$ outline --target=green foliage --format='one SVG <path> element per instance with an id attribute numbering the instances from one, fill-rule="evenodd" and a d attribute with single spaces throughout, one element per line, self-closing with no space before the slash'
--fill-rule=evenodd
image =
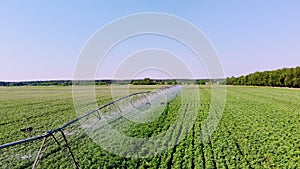
<path id="1" fill-rule="evenodd" d="M 207 81 L 208 82 L 210 81 L 208 80 L 197 80 L 196 79 L 195 84 L 201 85 L 205 85 Z"/>
<path id="2" fill-rule="evenodd" d="M 300 86 L 300 66 L 293 68 L 285 68 L 272 71 L 256 72 L 245 76 L 235 77 L 230 77 L 226 78 L 226 84 L 231 85 L 242 85 L 263 86 L 284 87 L 292 87 L 299 88 Z"/>
<path id="3" fill-rule="evenodd" d="M 186 99 L 180 96 L 169 103 L 163 113 L 155 121 L 148 123 L 136 123 L 120 118 L 115 128 L 121 131 L 128 136 L 141 137 L 155 136 L 162 131 L 168 130 L 172 131 L 165 136 L 170 139 L 155 142 L 157 150 L 165 148 L 168 144 L 176 142 L 176 134 L 181 133 L 183 138 L 176 146 L 151 158 L 143 158 L 139 159 L 123 157 L 109 153 L 97 145 L 87 135 L 67 134 L 67 137 L 80 168 L 200 168 L 300 168 L 299 127 L 300 90 L 256 87 L 228 87 L 226 105 L 222 118 L 216 130 L 207 141 L 203 142 L 201 133 L 206 130 L 203 124 L 210 110 L 211 90 L 210 86 L 200 86 L 200 102 L 194 103 L 192 93 L 188 94 Z M 0 87 L 0 112 L 1 116 L 0 123 L 1 127 L 0 144 L 28 137 L 29 136 L 19 132 L 20 127 L 32 126 L 36 129 L 49 130 L 60 126 L 76 117 L 74 112 L 71 91 L 71 87 Z M 73 168 L 73 164 L 67 149 L 60 150 L 53 140 L 46 144 L 48 148 L 44 153 L 42 158 L 37 168 Z M 10 153 L 9 149 L 0 149 L 0 159 L 7 158 L 13 159 L 10 165 L 0 160 L 0 168 L 30 168 L 35 156 L 30 159 L 23 159 L 18 156 L 3 156 Z M 176 122 L 181 104 L 181 102 L 187 100 L 186 108 L 180 118 L 184 119 L 191 109 L 196 104 L 200 106 L 196 120 L 191 130 L 187 131 L 182 123 Z M 109 87 L 105 86 L 96 86 L 96 94 L 99 105 L 109 102 L 111 98 Z M 28 144 L 22 148 L 28 152 L 39 149 L 42 141 L 38 141 L 33 144 Z M 143 91 L 149 89 L 153 90 L 161 86 L 134 86 L 130 92 Z M 138 148 L 138 154 L 148 153 L 150 149 L 146 146 Z M 183 92 L 191 92 L 187 87 Z M 82 129 L 74 128 L 80 133 Z M 61 141 L 57 133 L 56 137 Z M 60 142 L 64 148 L 64 142 Z"/>
<path id="4" fill-rule="evenodd" d="M 142 80 L 135 80 L 131 82 L 131 84 L 136 85 L 155 85 L 156 83 L 156 81 L 154 80 L 149 79 L 151 78 L 145 78 Z"/>

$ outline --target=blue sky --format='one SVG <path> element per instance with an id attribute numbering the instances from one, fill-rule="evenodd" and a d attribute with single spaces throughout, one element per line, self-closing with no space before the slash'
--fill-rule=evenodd
<path id="1" fill-rule="evenodd" d="M 300 1 L 294 0 L 281 1 L 277 0 L 247 0 L 243 1 L 233 0 L 219 1 L 215 0 L 205 1 L 198 0 L 192 1 L 156 0 L 100 1 L 45 1 L 9 1 L 1 0 L 0 5 L 0 19 L 1 25 L 0 30 L 0 81 L 44 80 L 51 79 L 72 79 L 77 59 L 82 48 L 91 35 L 106 24 L 125 15 L 143 12 L 158 12 L 167 13 L 181 17 L 197 26 L 210 40 L 216 49 L 222 62 L 226 76 L 238 76 L 257 71 L 269 70 L 300 65 Z M 147 47 L 151 47 L 151 40 L 144 40 Z M 109 74 L 102 76 L 108 78 Z M 112 71 L 107 68 L 107 72 Z"/>

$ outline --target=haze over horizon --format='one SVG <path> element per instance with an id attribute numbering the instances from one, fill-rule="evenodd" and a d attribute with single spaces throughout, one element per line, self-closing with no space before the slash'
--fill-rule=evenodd
<path id="1" fill-rule="evenodd" d="M 299 9 L 300 1 L 294 0 L 283 1 L 271 0 L 261 1 L 257 0 L 253 1 L 176 1 L 140 1 L 133 0 L 129 1 L 110 1 L 94 2 L 72 1 L 0 1 L 0 20 L 2 24 L 0 35 L 0 81 L 60 80 L 72 80 L 77 60 L 81 50 L 89 38 L 98 30 L 105 25 L 121 17 L 132 14 L 144 12 L 157 12 L 166 13 L 180 17 L 195 25 L 198 29 L 204 33 L 214 46 L 220 58 L 226 77 L 245 75 L 253 72 L 295 67 L 300 65 L 300 50 L 299 46 L 300 32 L 300 13 Z M 155 36 L 147 36 L 130 39 L 108 55 L 108 63 L 114 62 L 114 56 L 123 57 L 133 50 L 146 48 L 161 48 L 171 50 L 179 55 L 184 60 L 189 54 L 178 44 L 169 39 Z M 112 79 L 113 66 L 107 63 L 97 75 L 95 79 Z M 147 77 L 159 79 L 169 76 L 162 73 L 155 73 L 141 73 L 140 78 Z M 195 78 L 208 78 L 204 67 L 198 67 L 194 66 L 193 69 L 200 69 Z"/>

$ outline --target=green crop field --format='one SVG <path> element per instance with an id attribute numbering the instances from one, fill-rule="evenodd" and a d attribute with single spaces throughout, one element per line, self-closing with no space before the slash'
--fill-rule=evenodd
<path id="1" fill-rule="evenodd" d="M 169 102 L 158 118 L 151 122 L 138 124 L 121 118 L 115 119 L 114 128 L 119 130 L 131 137 L 143 138 L 154 136 L 168 129 L 172 132 L 167 135 L 168 140 L 154 142 L 157 152 L 172 143 L 179 142 L 176 146 L 170 148 L 166 151 L 153 157 L 143 158 L 129 158 L 110 153 L 97 145 L 78 124 L 65 130 L 66 137 L 69 145 L 72 150 L 75 160 L 80 168 L 160 168 L 164 169 L 173 168 L 293 168 L 300 168 L 300 90 L 281 88 L 228 86 L 227 88 L 225 108 L 220 122 L 215 131 L 208 140 L 202 141 L 202 133 L 205 129 L 204 122 L 209 113 L 211 94 L 211 88 L 207 86 L 199 86 L 200 101 L 196 102 L 193 100 L 194 94 L 189 87 L 183 87 L 182 92 L 185 92 L 185 96 L 179 95 Z M 49 86 L 51 87 L 0 87 L 0 144 L 14 141 L 42 134 L 46 131 L 59 127 L 77 117 L 74 108 L 71 87 Z M 0 168 L 31 168 L 41 145 L 44 140 L 36 140 L 26 144 L 0 149 Z M 51 137 L 46 140 L 41 158 L 36 168 L 74 168 L 73 161 L 70 153 L 60 133 L 53 134 L 60 145 Z M 96 86 L 96 95 L 98 104 L 102 105 L 111 101 L 110 87 L 106 86 L 101 87 Z M 189 131 L 181 122 L 177 123 L 176 118 L 186 118 L 196 105 L 199 107 L 195 116 L 195 121 Z M 156 90 L 162 86 L 130 86 L 130 93 L 141 91 Z M 135 147 L 139 156 L 149 152 L 149 147 Z M 20 128 L 33 126 L 34 132 L 21 132 Z M 183 138 L 179 141 L 175 133 L 182 133 Z M 184 105 L 184 109 L 179 108 Z"/>

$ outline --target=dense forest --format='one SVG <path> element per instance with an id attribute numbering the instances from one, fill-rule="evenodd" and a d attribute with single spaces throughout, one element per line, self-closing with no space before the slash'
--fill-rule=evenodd
<path id="1" fill-rule="evenodd" d="M 299 88 L 300 86 L 300 67 L 298 66 L 294 68 L 285 68 L 271 71 L 257 72 L 245 76 L 235 77 L 230 77 L 226 78 L 226 84 L 231 85 L 244 85 L 263 86 L 284 87 L 292 87 Z"/>
<path id="2" fill-rule="evenodd" d="M 294 68 L 284 68 L 272 71 L 256 72 L 245 76 L 235 77 L 234 76 L 226 78 L 226 85 L 242 85 L 263 86 L 286 87 L 291 87 L 300 88 L 300 67 L 298 66 Z M 215 83 L 224 84 L 224 80 L 220 79 L 212 79 L 214 80 L 206 79 L 199 79 L 195 80 L 187 79 L 157 79 L 143 78 L 145 79 L 125 80 L 99 80 L 91 81 L 90 80 L 91 84 L 100 85 L 121 84 L 144 85 L 165 85 L 186 84 L 184 85 L 193 84 L 197 84 L 201 85 Z M 36 81 L 14 82 L 0 82 L 0 86 L 48 86 L 53 85 L 68 86 L 74 84 L 78 84 L 82 83 L 82 84 L 86 85 L 86 81 L 59 80 L 50 80 L 48 81 Z"/>

